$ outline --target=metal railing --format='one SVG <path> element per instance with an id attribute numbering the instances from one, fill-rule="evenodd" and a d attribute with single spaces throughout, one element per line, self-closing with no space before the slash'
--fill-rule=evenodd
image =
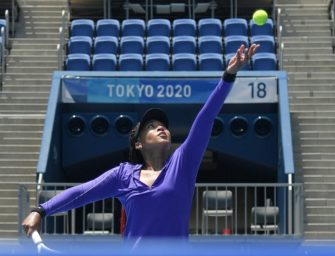
<path id="1" fill-rule="evenodd" d="M 247 235 L 274 235 L 279 236 L 292 235 L 299 236 L 303 234 L 303 189 L 302 184 L 252 183 L 248 184 L 222 184 L 198 183 L 195 189 L 189 227 L 190 235 Z M 46 217 L 43 222 L 42 232 L 50 234 L 93 234 L 98 233 L 119 234 L 121 204 L 115 199 L 111 198 L 89 204 L 73 210 Z M 35 205 L 35 197 L 37 202 L 43 202 L 61 191 L 78 184 L 52 183 L 40 184 L 40 188 L 36 190 L 36 184 L 20 184 L 19 207 L 20 224 L 28 211 L 27 207 Z M 205 196 L 209 191 L 214 195 L 214 201 Z M 23 235 L 23 229 L 19 226 L 19 232 Z M 222 202 L 222 195 L 230 195 L 230 197 L 224 197 Z"/>

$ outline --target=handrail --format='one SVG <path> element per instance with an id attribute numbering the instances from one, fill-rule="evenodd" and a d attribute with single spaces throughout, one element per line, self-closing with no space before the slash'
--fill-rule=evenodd
<path id="1" fill-rule="evenodd" d="M 5 67 L 5 37 L 5 29 L 6 28 L 2 27 L 0 32 L 1 40 L 2 38 L 1 47 L 1 60 L 0 58 L 1 64 L 1 73 L 0 88 L 0 92 L 2 89 L 4 79 Z"/>
<path id="2" fill-rule="evenodd" d="M 15 4 L 14 0 L 12 0 L 12 23 L 11 21 L 12 29 L 12 37 L 14 37 L 15 29 Z"/>
<path id="3" fill-rule="evenodd" d="M 5 28 L 5 45 L 7 49 L 9 46 L 9 11 L 7 10 L 6 9 L 5 14 L 6 25 Z"/>

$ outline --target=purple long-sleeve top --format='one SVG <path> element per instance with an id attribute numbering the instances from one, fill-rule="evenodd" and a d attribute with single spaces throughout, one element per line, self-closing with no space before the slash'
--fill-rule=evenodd
<path id="1" fill-rule="evenodd" d="M 107 171 L 95 179 L 77 186 L 68 189 L 41 205 L 45 211 L 46 215 L 50 215 L 82 206 L 91 202 L 101 200 L 106 198 L 115 197 L 119 199 L 125 209 L 127 218 L 126 228 L 124 234 L 125 238 L 158 237 L 188 237 L 188 231 L 189 219 L 197 173 L 204 153 L 207 147 L 211 132 L 214 120 L 221 108 L 225 99 L 229 92 L 232 86 L 232 82 L 226 82 L 221 79 L 194 120 L 190 131 L 186 139 L 165 162 L 161 172 L 151 187 L 140 181 L 140 173 L 142 166 L 138 164 L 122 163 L 116 167 Z"/>

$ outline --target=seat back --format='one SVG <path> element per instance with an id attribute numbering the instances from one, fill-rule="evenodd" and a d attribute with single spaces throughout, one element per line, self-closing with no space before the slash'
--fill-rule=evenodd
<path id="1" fill-rule="evenodd" d="M 72 21 L 70 27 L 70 35 L 73 36 L 84 36 L 93 37 L 95 25 L 94 27 L 94 21 L 89 19 L 76 19 Z"/>
<path id="2" fill-rule="evenodd" d="M 215 190 L 213 191 L 204 191 L 203 194 L 203 209 L 206 210 L 227 210 L 232 209 L 232 192 L 229 190 L 221 190 L 219 191 Z"/>
<path id="3" fill-rule="evenodd" d="M 174 37 L 179 36 L 191 36 L 195 37 L 196 35 L 196 24 L 195 20 L 191 19 L 175 19 L 173 22 L 172 26 L 173 28 L 173 35 Z"/>
<path id="4" fill-rule="evenodd" d="M 148 37 L 155 36 L 161 36 L 170 37 L 171 29 L 171 22 L 167 19 L 152 19 L 147 22 L 147 35 Z"/>
<path id="5" fill-rule="evenodd" d="M 112 213 L 88 213 L 87 216 L 87 229 L 90 230 L 106 230 L 111 231 L 113 228 L 113 217 L 114 217 Z"/>
<path id="6" fill-rule="evenodd" d="M 89 71 L 90 69 L 90 56 L 86 54 L 68 54 L 65 62 L 65 66 L 66 70 L 85 71 Z"/>
<path id="7" fill-rule="evenodd" d="M 170 41 L 168 37 L 162 36 L 149 36 L 151 37 L 147 37 L 146 44 L 147 54 L 158 53 L 170 54 Z"/>
<path id="8" fill-rule="evenodd" d="M 196 56 L 195 54 L 185 53 L 179 53 L 177 54 L 173 54 L 172 59 L 172 69 L 175 71 L 195 71 L 197 68 L 197 61 Z"/>
<path id="9" fill-rule="evenodd" d="M 257 53 L 252 56 L 252 69 L 255 70 L 277 70 L 277 58 L 275 54 L 274 53 L 270 53 L 260 52 L 262 53 Z"/>
<path id="10" fill-rule="evenodd" d="M 94 45 L 94 52 L 95 54 L 104 53 L 116 54 L 118 50 L 118 40 L 116 37 L 110 36 L 99 36 L 95 38 Z"/>
<path id="11" fill-rule="evenodd" d="M 121 54 L 119 57 L 119 67 L 120 71 L 142 71 L 143 69 L 143 56 L 140 54 Z"/>
<path id="12" fill-rule="evenodd" d="M 93 42 L 91 37 L 85 36 L 73 36 L 72 38 L 71 36 L 68 42 L 68 54 L 80 53 L 87 54 L 91 54 L 91 51 Z"/>
<path id="13" fill-rule="evenodd" d="M 248 38 L 247 36 L 243 36 L 233 35 L 234 36 L 230 36 L 224 37 L 225 53 L 225 54 L 234 53 L 238 50 L 241 45 L 242 44 L 243 44 L 247 47 L 249 47 L 249 43 Z"/>
<path id="14" fill-rule="evenodd" d="M 172 44 L 173 54 L 182 53 L 188 53 L 195 54 L 196 50 L 196 41 L 195 37 L 191 36 L 177 36 L 173 38 Z"/>
<path id="15" fill-rule="evenodd" d="M 222 41 L 222 37 L 216 36 L 203 36 L 198 38 L 198 42 L 199 50 L 200 54 L 207 53 L 222 53 L 222 45 L 223 47 Z"/>
<path id="16" fill-rule="evenodd" d="M 261 46 L 257 49 L 257 53 L 264 52 L 276 53 L 275 52 L 275 41 L 274 36 L 264 35 L 255 35 L 257 36 L 252 36 L 250 40 L 251 42 L 251 44 L 258 44 Z"/>
<path id="17" fill-rule="evenodd" d="M 199 55 L 199 69 L 202 71 L 222 71 L 224 68 L 223 56 L 222 54 L 214 53 L 205 53 Z"/>
<path id="18" fill-rule="evenodd" d="M 96 36 L 108 36 L 119 37 L 120 26 L 120 22 L 118 20 L 114 19 L 101 19 L 97 21 L 96 26 Z"/>
<path id="19" fill-rule="evenodd" d="M 116 69 L 116 56 L 113 54 L 106 54 L 100 53 L 102 54 L 97 54 L 93 55 L 92 62 L 92 69 L 95 71 L 115 71 Z"/>
<path id="20" fill-rule="evenodd" d="M 147 54 L 146 57 L 146 70 L 149 71 L 169 71 L 170 69 L 170 59 L 168 54 L 154 53 L 152 54 Z"/>
<path id="21" fill-rule="evenodd" d="M 123 20 L 121 27 L 122 32 L 122 36 L 135 36 L 144 37 L 145 31 L 145 24 L 144 20 L 138 19 L 125 19 L 127 20 Z"/>
<path id="22" fill-rule="evenodd" d="M 224 34 L 225 38 L 227 36 L 238 35 L 247 36 L 248 28 L 248 24 L 246 19 L 240 18 L 227 18 L 229 19 L 225 19 L 223 25 L 224 30 Z"/>
<path id="23" fill-rule="evenodd" d="M 266 35 L 273 36 L 274 34 L 274 29 L 273 20 L 270 18 L 268 18 L 265 24 L 261 26 L 257 25 L 253 20 L 254 19 L 250 19 L 249 24 L 250 32 L 250 36 L 261 35 Z"/>
<path id="24" fill-rule="evenodd" d="M 205 19 L 200 19 L 198 22 L 198 27 L 199 37 L 206 36 L 221 36 L 222 34 L 222 24 L 221 20 L 213 18 L 203 18 Z"/>
<path id="25" fill-rule="evenodd" d="M 121 49 L 121 54 L 133 53 L 142 54 L 143 54 L 144 46 L 144 41 L 143 37 L 135 36 L 125 36 L 121 38 L 120 45 Z"/>

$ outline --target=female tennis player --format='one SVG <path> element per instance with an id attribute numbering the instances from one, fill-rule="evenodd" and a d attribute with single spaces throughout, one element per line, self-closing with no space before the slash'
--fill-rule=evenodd
<path id="1" fill-rule="evenodd" d="M 26 217 L 22 224 L 28 236 L 39 229 L 42 217 L 76 208 L 92 202 L 111 197 L 117 197 L 125 208 L 127 219 L 124 237 L 128 239 L 136 239 L 137 241 L 143 237 L 156 237 L 187 238 L 189 219 L 197 173 L 205 150 L 209 141 L 214 120 L 221 108 L 233 84 L 237 72 L 254 54 L 259 45 L 252 44 L 249 49 L 242 44 L 230 61 L 221 79 L 196 117 L 185 141 L 170 156 L 171 135 L 168 129 L 170 123 L 165 113 L 159 109 L 151 109 L 146 112 L 140 121 L 130 133 L 130 161 L 122 163 L 93 180 L 68 189 L 32 210 L 30 214 Z"/>

